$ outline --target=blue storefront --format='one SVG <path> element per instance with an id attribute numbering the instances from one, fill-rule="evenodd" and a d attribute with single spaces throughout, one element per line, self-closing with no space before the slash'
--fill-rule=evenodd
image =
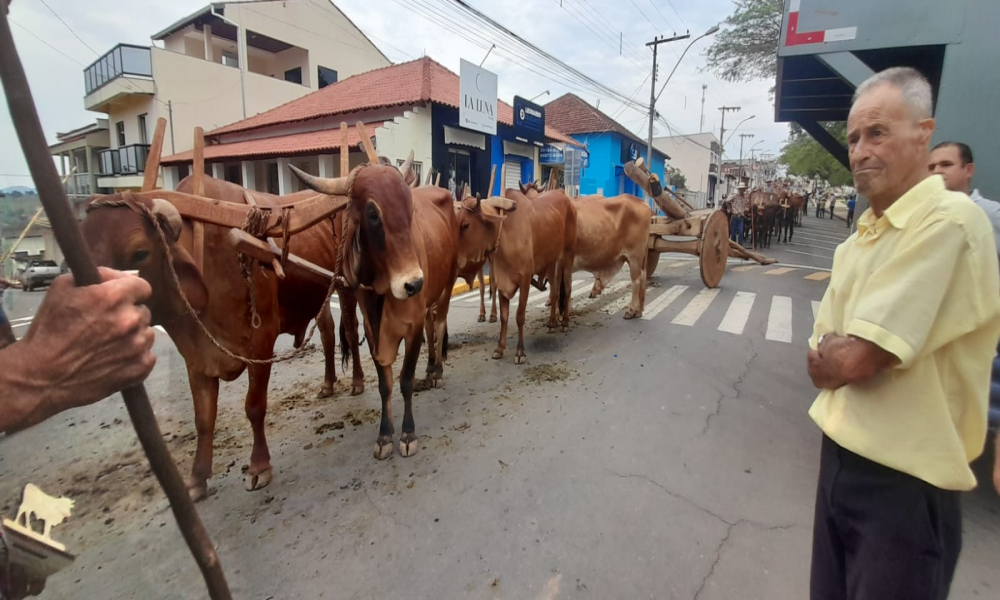
<path id="1" fill-rule="evenodd" d="M 585 145 L 589 155 L 589 166 L 584 168 L 580 180 L 580 195 L 600 194 L 608 197 L 626 193 L 642 197 L 643 191 L 624 174 L 624 164 L 641 156 L 649 164 L 646 154 L 646 144 L 615 131 L 573 134 L 570 137 Z M 665 156 L 654 148 L 651 170 L 663 180 L 665 160 Z"/>

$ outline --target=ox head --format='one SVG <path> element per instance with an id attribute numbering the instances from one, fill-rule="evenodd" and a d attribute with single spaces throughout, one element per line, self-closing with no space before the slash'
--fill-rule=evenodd
<path id="1" fill-rule="evenodd" d="M 519 182 L 519 187 L 522 194 L 527 198 L 535 198 L 544 191 L 538 181 L 525 184 Z"/>
<path id="2" fill-rule="evenodd" d="M 392 166 L 379 164 L 365 166 L 352 175 L 354 179 L 344 232 L 348 244 L 343 268 L 350 285 L 370 285 L 379 295 L 391 294 L 398 299 L 405 299 L 419 293 L 423 286 L 424 276 L 417 255 L 412 228 L 414 210 L 411 191 L 400 171 Z M 318 192 L 344 195 L 347 178 L 327 179 L 311 176 L 291 166 L 295 175 L 308 187 Z"/>
<path id="3" fill-rule="evenodd" d="M 164 323 L 184 314 L 185 308 L 180 293 L 184 294 L 194 309 L 200 312 L 208 303 L 208 290 L 201 273 L 190 255 L 178 241 L 181 235 L 183 224 L 180 213 L 169 201 L 159 198 L 143 199 L 117 194 L 93 199 L 83 224 L 83 234 L 93 258 L 98 265 L 121 270 L 138 270 L 140 276 L 150 284 L 153 292 L 149 304 L 154 323 Z M 173 281 L 168 258 L 172 261 L 180 286 L 180 291 Z M 166 242 L 165 247 L 156 228 L 157 224 L 163 232 Z M 150 214 L 156 223 L 150 221 Z"/>
<path id="4" fill-rule="evenodd" d="M 459 225 L 459 239 L 457 264 L 459 271 L 465 271 L 473 267 L 483 266 L 488 256 L 498 247 L 502 224 L 506 217 L 505 213 L 514 210 L 515 202 L 502 198 L 489 198 L 483 201 L 477 193 L 477 197 L 467 197 L 461 202 L 454 203 Z"/>

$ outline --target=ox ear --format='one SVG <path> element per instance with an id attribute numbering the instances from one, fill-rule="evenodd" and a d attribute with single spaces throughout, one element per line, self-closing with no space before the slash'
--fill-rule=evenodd
<path id="1" fill-rule="evenodd" d="M 456 215 L 461 215 L 461 214 L 464 209 L 464 207 L 462 203 L 453 200 L 453 204 Z"/>
<path id="2" fill-rule="evenodd" d="M 173 244 L 170 249 L 173 266 L 177 276 L 181 291 L 187 298 L 192 307 L 199 313 L 208 305 L 209 293 L 201 272 L 188 252 L 180 244 Z"/>
<path id="3" fill-rule="evenodd" d="M 152 204 L 151 211 L 153 215 L 157 220 L 170 241 L 175 242 L 179 239 L 183 225 L 182 217 L 176 207 L 168 201 L 162 198 L 152 198 Z"/>

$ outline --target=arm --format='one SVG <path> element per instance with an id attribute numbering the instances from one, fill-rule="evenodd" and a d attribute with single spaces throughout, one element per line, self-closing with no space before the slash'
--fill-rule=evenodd
<path id="1" fill-rule="evenodd" d="M 862 383 L 874 377 L 885 370 L 899 364 L 898 358 L 871 342 L 857 337 L 828 334 L 824 336 L 817 350 L 810 350 L 808 354 L 808 372 L 815 386 L 824 389 L 836 389 L 844 385 Z"/>
<path id="2" fill-rule="evenodd" d="M 122 389 L 142 382 L 152 370 L 156 360 L 151 351 L 154 339 L 149 310 L 136 304 L 148 299 L 152 289 L 143 279 L 107 269 L 102 269 L 103 284 L 76 288 L 70 276 L 61 276 L 54 281 L 28 331 L 22 340 L 0 350 L 0 431 L 8 432 L 31 426 L 67 409 L 93 403 Z"/>

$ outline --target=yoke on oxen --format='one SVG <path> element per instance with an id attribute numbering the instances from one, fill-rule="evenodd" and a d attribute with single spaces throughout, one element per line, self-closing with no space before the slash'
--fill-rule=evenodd
<path id="1" fill-rule="evenodd" d="M 647 169 L 642 158 L 624 164 L 624 173 L 647 193 L 667 216 L 663 217 L 654 216 L 650 229 L 646 269 L 647 274 L 653 272 L 658 264 L 660 252 L 675 252 L 698 256 L 703 283 L 710 288 L 717 287 L 725 271 L 727 259 L 731 257 L 753 260 L 761 264 L 771 264 L 778 261 L 747 250 L 729 239 L 728 221 L 722 211 L 714 208 L 695 210 L 682 198 L 663 186 L 658 177 Z M 663 236 L 679 236 L 692 238 L 684 240 L 667 240 Z"/>

